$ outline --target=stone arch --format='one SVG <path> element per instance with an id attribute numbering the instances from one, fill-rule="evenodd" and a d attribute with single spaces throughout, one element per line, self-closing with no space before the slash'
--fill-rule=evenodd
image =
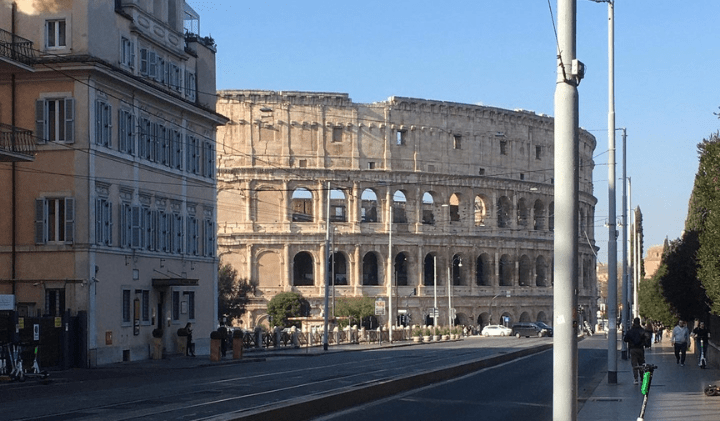
<path id="1" fill-rule="evenodd" d="M 400 190 L 396 190 L 393 195 L 393 204 L 392 202 L 393 209 L 393 223 L 407 223 L 407 201 L 406 196 L 404 192 Z"/>
<path id="2" fill-rule="evenodd" d="M 347 201 L 346 196 L 343 190 L 339 189 L 332 189 L 330 192 L 330 220 L 333 222 L 347 222 Z"/>
<path id="3" fill-rule="evenodd" d="M 375 286 L 379 285 L 379 268 L 377 254 L 374 252 L 367 252 L 363 258 L 362 286 Z"/>
<path id="4" fill-rule="evenodd" d="M 486 201 L 479 195 L 475 196 L 474 203 L 474 218 L 475 226 L 485 226 L 485 221 L 487 216 L 487 212 Z"/>
<path id="5" fill-rule="evenodd" d="M 460 222 L 460 210 L 461 198 L 458 193 L 453 193 L 449 200 L 449 220 L 452 222 Z"/>
<path id="6" fill-rule="evenodd" d="M 463 275 L 463 260 L 461 254 L 454 254 L 451 259 L 452 275 L 452 285 L 457 286 L 467 286 L 467 279 Z"/>
<path id="7" fill-rule="evenodd" d="M 527 227 L 528 221 L 528 209 L 525 198 L 519 198 L 517 205 L 517 223 L 518 227 Z"/>
<path id="8" fill-rule="evenodd" d="M 526 255 L 523 254 L 519 260 L 519 286 L 531 286 L 532 272 L 532 264 L 530 258 Z"/>
<path id="9" fill-rule="evenodd" d="M 500 286 L 513 286 L 513 263 L 509 255 L 505 254 L 501 256 L 499 264 L 499 272 L 500 276 L 499 283 Z"/>
<path id="10" fill-rule="evenodd" d="M 314 259 L 310 253 L 302 251 L 296 254 L 293 259 L 293 286 L 314 286 Z"/>
<path id="11" fill-rule="evenodd" d="M 486 252 L 477 257 L 476 262 L 476 286 L 492 286 L 492 279 L 493 269 L 492 262 L 489 255 Z"/>
<path id="12" fill-rule="evenodd" d="M 408 257 L 408 253 L 404 252 L 399 252 L 394 258 L 393 266 L 394 272 L 394 284 L 398 286 L 405 286 L 409 285 L 408 278 L 409 271 L 408 270 L 409 264 Z"/>
<path id="13" fill-rule="evenodd" d="M 536 319 L 537 322 L 542 322 L 547 324 L 548 318 L 545 312 L 541 311 L 539 312 L 538 313 Z"/>
<path id="14" fill-rule="evenodd" d="M 423 193 L 422 200 L 422 223 L 428 225 L 435 225 L 435 220 L 434 216 L 435 212 L 435 199 L 433 193 L 428 191 Z"/>
<path id="15" fill-rule="evenodd" d="M 535 265 L 535 274 L 536 286 L 541 287 L 546 287 L 548 282 L 547 275 L 547 271 L 548 267 L 547 263 L 542 255 L 541 255 L 536 258 Z"/>
<path id="16" fill-rule="evenodd" d="M 531 322 L 532 320 L 530 314 L 527 312 L 522 312 L 519 319 L 519 322 Z"/>
<path id="17" fill-rule="evenodd" d="M 498 320 L 498 324 L 505 325 L 503 326 L 510 327 L 514 323 L 514 319 L 511 313 L 507 312 L 503 312 L 499 321 Z"/>
<path id="18" fill-rule="evenodd" d="M 497 224 L 498 228 L 510 228 L 511 218 L 511 213 L 512 206 L 511 202 L 507 196 L 502 196 L 498 198 L 496 207 L 497 211 Z"/>
<path id="19" fill-rule="evenodd" d="M 314 209 L 313 194 L 308 189 L 301 187 L 294 189 L 291 198 L 292 220 L 294 222 L 313 222 L 314 218 Z"/>
<path id="20" fill-rule="evenodd" d="M 334 252 L 332 256 L 331 265 L 333 271 L 332 278 L 334 281 L 334 285 L 348 285 L 348 277 L 347 268 L 348 266 L 346 257 L 343 252 Z"/>
<path id="21" fill-rule="evenodd" d="M 281 262 L 280 255 L 275 251 L 263 251 L 258 254 L 257 259 L 257 265 L 258 287 L 262 288 L 265 287 L 277 287 L 282 285 L 282 280 L 284 277 L 280 274 L 284 272 L 281 267 Z"/>
<path id="22" fill-rule="evenodd" d="M 433 253 L 429 253 L 424 257 L 423 268 L 423 286 L 433 286 L 435 281 L 435 257 Z M 441 284 L 440 278 L 437 279 L 437 285 Z"/>
<path id="23" fill-rule="evenodd" d="M 361 223 L 379 222 L 378 215 L 378 210 L 379 206 L 376 192 L 373 190 L 368 188 L 363 191 L 361 197 Z"/>
<path id="24" fill-rule="evenodd" d="M 477 325 L 481 328 L 489 324 L 490 324 L 490 316 L 488 312 L 483 312 L 478 316 L 476 321 Z"/>
<path id="25" fill-rule="evenodd" d="M 539 199 L 535 201 L 533 209 L 534 209 L 533 218 L 533 226 L 534 230 L 545 230 L 545 222 L 546 216 L 544 203 Z"/>

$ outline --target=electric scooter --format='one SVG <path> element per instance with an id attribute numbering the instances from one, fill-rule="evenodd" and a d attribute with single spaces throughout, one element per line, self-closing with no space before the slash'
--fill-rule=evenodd
<path id="1" fill-rule="evenodd" d="M 704 342 L 701 338 L 698 342 L 700 343 L 700 361 L 698 365 L 703 369 L 706 367 L 707 363 L 705 356 L 704 349 Z"/>
<path id="2" fill-rule="evenodd" d="M 639 369 L 642 374 L 642 379 L 641 391 L 644 396 L 640 414 L 636 421 L 644 421 L 644 417 L 648 401 L 648 399 L 651 383 L 654 370 L 658 368 L 657 366 L 647 363 L 640 366 L 634 367 Z"/>

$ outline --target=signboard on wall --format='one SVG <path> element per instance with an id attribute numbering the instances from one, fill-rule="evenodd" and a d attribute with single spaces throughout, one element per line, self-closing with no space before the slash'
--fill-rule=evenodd
<path id="1" fill-rule="evenodd" d="M 381 299 L 379 299 L 375 301 L 375 315 L 380 316 L 384 316 L 385 314 L 385 301 Z"/>
<path id="2" fill-rule="evenodd" d="M 14 310 L 15 299 L 14 295 L 8 294 L 0 294 L 0 310 Z"/>

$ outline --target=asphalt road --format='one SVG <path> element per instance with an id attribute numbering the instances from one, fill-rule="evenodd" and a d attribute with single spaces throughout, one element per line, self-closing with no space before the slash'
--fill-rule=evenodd
<path id="1" fill-rule="evenodd" d="M 275 419 L 293 410 L 283 408 L 325 396 L 328 402 L 340 403 L 349 398 L 376 397 L 366 394 L 390 385 L 393 391 L 414 385 L 401 385 L 396 379 L 413 379 L 431 370 L 449 372 L 451 367 L 488 358 L 500 359 L 517 350 L 551 343 L 551 339 L 470 338 L 463 341 L 357 352 L 343 352 L 323 354 L 314 357 L 288 356 L 271 357 L 264 361 L 187 368 L 178 370 L 149 369 L 141 365 L 129 365 L 119 374 L 105 375 L 103 370 L 90 370 L 93 375 L 82 380 L 66 378 L 60 372 L 48 386 L 35 382 L 4 384 L 0 388 L 0 420 L 166 420 L 237 419 L 254 414 L 255 419 Z M 444 394 L 437 391 L 424 395 L 426 389 L 417 390 L 418 395 L 401 395 L 397 401 L 399 414 L 409 406 L 423 413 L 424 401 L 447 402 L 448 407 L 463 407 L 477 419 L 478 402 L 505 402 L 506 410 L 514 402 L 527 402 L 526 406 L 540 410 L 551 399 L 552 375 L 551 351 L 479 372 L 479 378 L 468 376 L 442 385 L 461 384 L 457 392 Z M 262 414 L 273 407 L 276 411 L 272 418 Z M 381 410 L 375 418 L 383 419 L 389 412 Z M 371 419 L 360 410 L 354 416 Z M 437 420 L 443 411 L 427 418 Z M 586 359 L 584 350 L 581 354 L 581 364 Z M 372 405 L 360 407 L 374 410 Z"/>
<path id="2" fill-rule="evenodd" d="M 406 420 L 420 421 L 427 420 L 439 421 L 446 420 L 460 421 L 465 420 L 501 421 L 512 420 L 552 420 L 553 376 L 553 360 L 552 349 L 535 354 L 482 370 L 454 379 L 432 385 L 323 417 L 322 421 L 337 420 L 349 421 L 358 420 L 391 420 L 395 421 Z M 580 401 L 587 398 L 606 373 L 607 359 L 606 341 L 598 336 L 581 342 L 578 353 L 578 393 Z"/>

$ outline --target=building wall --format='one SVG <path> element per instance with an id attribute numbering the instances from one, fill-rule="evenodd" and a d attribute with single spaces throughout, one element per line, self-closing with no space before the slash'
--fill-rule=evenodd
<path id="1" fill-rule="evenodd" d="M 337 260 L 346 262 L 345 284 L 334 286 L 334 297 L 367 295 L 393 302 L 392 309 L 408 310 L 414 324 L 425 323 L 438 296 L 439 324 L 448 324 L 448 308 L 456 308 L 459 324 L 487 324 L 492 312 L 494 323 L 504 314 L 513 320 L 552 320 L 553 119 L 530 112 L 400 97 L 371 104 L 356 104 L 345 94 L 301 92 L 221 91 L 217 109 L 231 121 L 219 129 L 218 162 L 218 247 L 223 261 L 232 264 L 242 276 L 260 287 L 245 321 L 250 326 L 263 322 L 267 302 L 280 291 L 298 291 L 311 302 L 313 316 L 321 315 L 324 290 L 328 199 L 330 195 L 332 247 Z M 595 275 L 592 180 L 594 136 L 581 132 L 580 255 L 579 303 L 594 317 L 597 291 Z M 448 290 L 448 278 L 453 278 L 453 287 Z M 389 258 L 389 242 L 392 246 L 392 264 Z"/>
<path id="2" fill-rule="evenodd" d="M 169 19 L 169 2 L 121 2 L 100 2 L 75 0 L 44 4 L 33 9 L 29 3 L 19 5 L 16 23 L 18 34 L 33 41 L 40 54 L 34 71 L 16 75 L 0 74 L 0 117 L 7 122 L 12 107 L 4 100 L 16 89 L 16 125 L 34 129 L 38 150 L 35 162 L 18 164 L 15 173 L 17 194 L 15 254 L 6 216 L 14 212 L 10 200 L 0 201 L 4 229 L 0 234 L 0 292 L 15 293 L 19 315 L 53 315 L 60 310 L 88 314 L 87 365 L 150 358 L 153 329 L 162 328 L 165 353 L 180 352 L 176 331 L 189 321 L 195 324 L 195 338 L 200 353 L 209 346 L 209 333 L 216 327 L 217 301 L 215 127 L 226 120 L 215 112 L 215 100 L 197 95 L 198 86 L 215 86 L 214 43 L 209 38 L 183 36 L 181 14 L 183 1 L 174 0 L 177 17 Z M 63 118 L 72 121 L 72 138 L 48 140 L 42 124 L 50 126 L 49 115 L 37 125 L 36 103 L 47 99 L 55 108 L 54 98 L 72 98 L 74 113 Z M 72 237 L 38 240 L 38 227 L 50 224 L 49 210 L 41 221 L 37 219 L 38 200 L 53 203 L 55 198 L 73 198 L 73 213 L 65 201 L 62 210 L 75 218 L 63 221 Z M 48 49 L 46 38 L 49 20 L 64 20 L 66 27 L 66 45 Z M 3 197 L 11 197 L 12 166 L 0 163 L 0 181 Z M 64 294 L 64 308 L 50 308 L 50 293 Z M 179 218 L 174 230 L 164 222 Z M 9 268 L 15 259 L 15 277 Z M 123 126 L 121 116 L 131 117 Z M 179 248 L 170 247 L 176 240 Z M 176 166 L 170 156 L 177 157 Z"/>

